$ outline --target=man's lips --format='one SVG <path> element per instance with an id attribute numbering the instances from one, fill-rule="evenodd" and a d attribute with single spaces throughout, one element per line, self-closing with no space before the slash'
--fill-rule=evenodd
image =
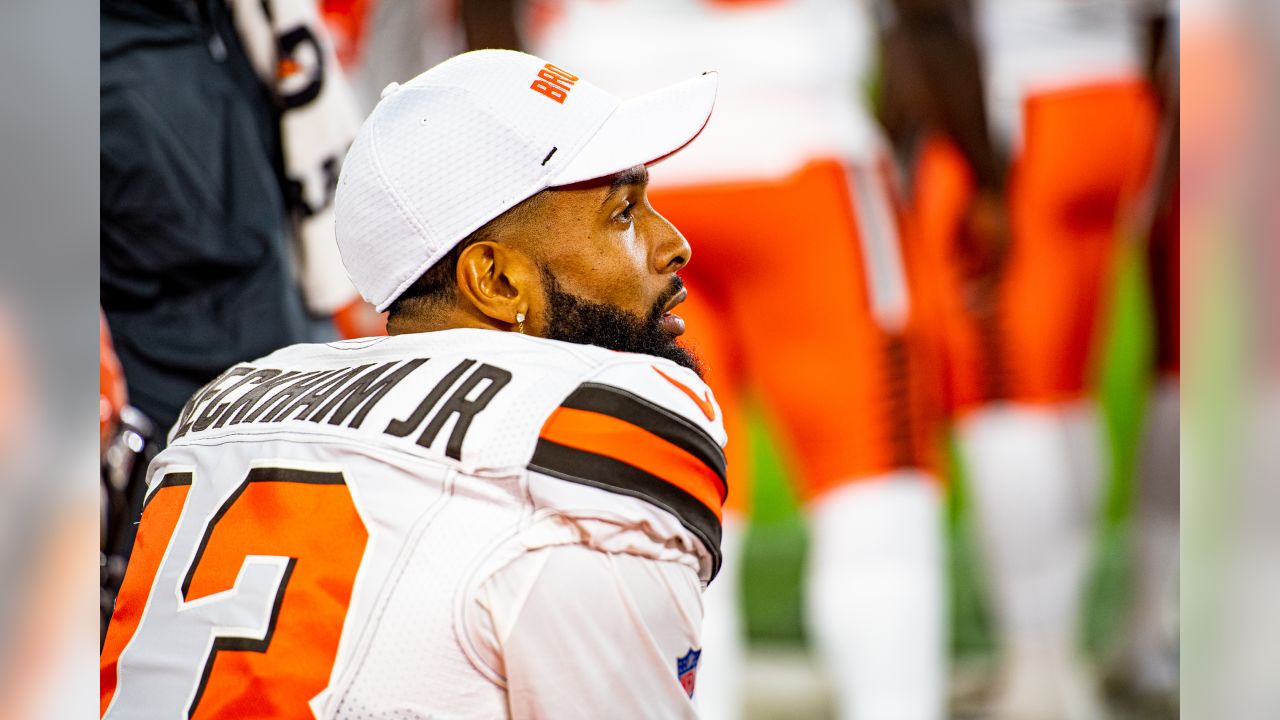
<path id="1" fill-rule="evenodd" d="M 687 289 L 682 287 L 668 302 L 664 308 L 664 313 L 669 314 L 674 310 L 674 308 L 687 299 Z"/>
<path id="2" fill-rule="evenodd" d="M 682 335 L 685 330 L 685 322 L 680 316 L 673 313 L 674 308 L 684 301 L 687 297 L 687 289 L 681 288 L 668 302 L 664 309 L 664 314 L 661 319 L 661 326 L 669 333 L 676 336 Z"/>

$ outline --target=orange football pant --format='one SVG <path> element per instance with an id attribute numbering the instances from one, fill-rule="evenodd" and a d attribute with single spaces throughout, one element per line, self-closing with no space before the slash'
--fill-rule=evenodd
<path id="1" fill-rule="evenodd" d="M 781 180 L 731 182 L 649 190 L 651 204 L 685 235 L 693 248 L 692 262 L 682 273 L 691 294 L 677 312 L 688 321 L 685 342 L 695 349 L 707 367 L 706 379 L 721 404 L 729 437 L 729 508 L 744 511 L 748 506 L 750 456 L 743 414 L 744 397 L 750 388 L 763 401 L 782 435 L 805 500 L 845 482 L 904 468 L 933 468 L 936 462 L 935 440 L 940 416 L 938 374 L 921 318 L 912 311 L 902 327 L 887 331 L 873 318 L 868 299 L 867 272 L 859 241 L 859 223 L 846 166 L 839 161 L 819 159 Z M 908 284 L 914 269 L 913 258 L 903 255 Z M 913 248 L 893 236 L 887 241 L 905 251 Z M 904 218 L 899 212 L 895 220 L 905 236 Z"/>
<path id="2" fill-rule="evenodd" d="M 914 204 L 928 260 L 927 281 L 937 308 L 946 369 L 948 405 L 957 414 L 991 400 L 1008 399 L 1031 403 L 1054 403 L 1080 398 L 1086 390 L 1101 301 L 1108 286 L 1122 214 L 1139 193 L 1152 162 L 1156 123 L 1154 98 L 1145 82 L 1135 80 L 1084 86 L 1033 95 L 1024 102 L 1024 146 L 1011 169 L 1008 197 L 1012 243 L 998 281 L 993 312 L 979 313 L 967 306 L 958 257 L 957 231 L 974 189 L 972 175 L 958 150 L 943 140 L 928 141 L 917 164 Z"/>

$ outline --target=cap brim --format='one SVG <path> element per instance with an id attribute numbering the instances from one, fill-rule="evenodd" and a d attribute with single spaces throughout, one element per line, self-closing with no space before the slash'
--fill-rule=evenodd
<path id="1" fill-rule="evenodd" d="M 635 166 L 651 164 L 671 155 L 688 145 L 706 126 L 714 105 L 719 78 L 714 71 L 622 102 L 577 155 L 551 181 L 551 186 L 561 186 L 613 175 Z"/>

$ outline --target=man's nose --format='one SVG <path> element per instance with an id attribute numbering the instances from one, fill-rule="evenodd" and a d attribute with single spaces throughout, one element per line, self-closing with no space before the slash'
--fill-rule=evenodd
<path id="1" fill-rule="evenodd" d="M 689 263 L 692 253 L 691 246 L 679 230 L 659 214 L 657 218 L 659 225 L 654 252 L 654 269 L 660 273 L 673 273 L 678 271 Z"/>

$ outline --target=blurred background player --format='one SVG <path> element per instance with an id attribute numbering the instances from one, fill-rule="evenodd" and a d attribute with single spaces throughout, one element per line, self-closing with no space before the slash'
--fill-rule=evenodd
<path id="1" fill-rule="evenodd" d="M 1101 713 L 1095 683 L 1077 652 L 1082 594 L 1089 564 L 1104 457 L 1099 411 L 1092 392 L 1091 362 L 1119 234 L 1146 179 L 1155 137 L 1156 109 L 1143 69 L 1137 8 L 1123 0 L 984 0 L 973 3 L 973 33 L 981 46 L 985 100 L 993 142 L 1012 158 L 1007 172 L 986 176 L 958 144 L 934 141 L 922 150 L 917 167 L 915 200 L 940 302 L 950 395 L 962 459 L 967 468 L 1002 656 L 992 714 L 1006 718 L 1096 718 Z M 970 233 L 974 213 L 990 215 L 992 233 Z M 953 11 L 966 16 L 969 3 L 956 0 Z"/>
<path id="2" fill-rule="evenodd" d="M 726 577 L 706 593 L 706 635 L 697 702 L 705 718 L 740 716 L 743 670 L 738 571 L 750 491 L 750 456 L 744 411 L 748 392 L 757 393 L 780 429 L 810 516 L 811 552 L 806 578 L 810 632 L 836 692 L 842 718 L 938 718 L 943 714 L 946 670 L 940 485 L 936 474 L 935 416 L 936 380 L 923 317 L 913 298 L 914 244 L 895 198 L 890 158 L 865 99 L 874 65 L 875 22 L 869 4 L 844 0 L 686 0 L 669 2 L 546 0 L 527 4 L 479 1 L 463 4 L 470 42 L 480 46 L 530 45 L 536 52 L 635 92 L 693 72 L 716 68 L 723 80 L 717 110 L 696 147 L 653 171 L 652 203 L 698 244 L 702 265 L 683 274 L 689 288 L 690 342 L 703 357 L 733 441 L 728 448 L 733 487 L 725 522 Z M 647 53 L 643 68 L 633 62 L 640 47 Z M 901 3 L 912 19 L 919 3 Z"/>

